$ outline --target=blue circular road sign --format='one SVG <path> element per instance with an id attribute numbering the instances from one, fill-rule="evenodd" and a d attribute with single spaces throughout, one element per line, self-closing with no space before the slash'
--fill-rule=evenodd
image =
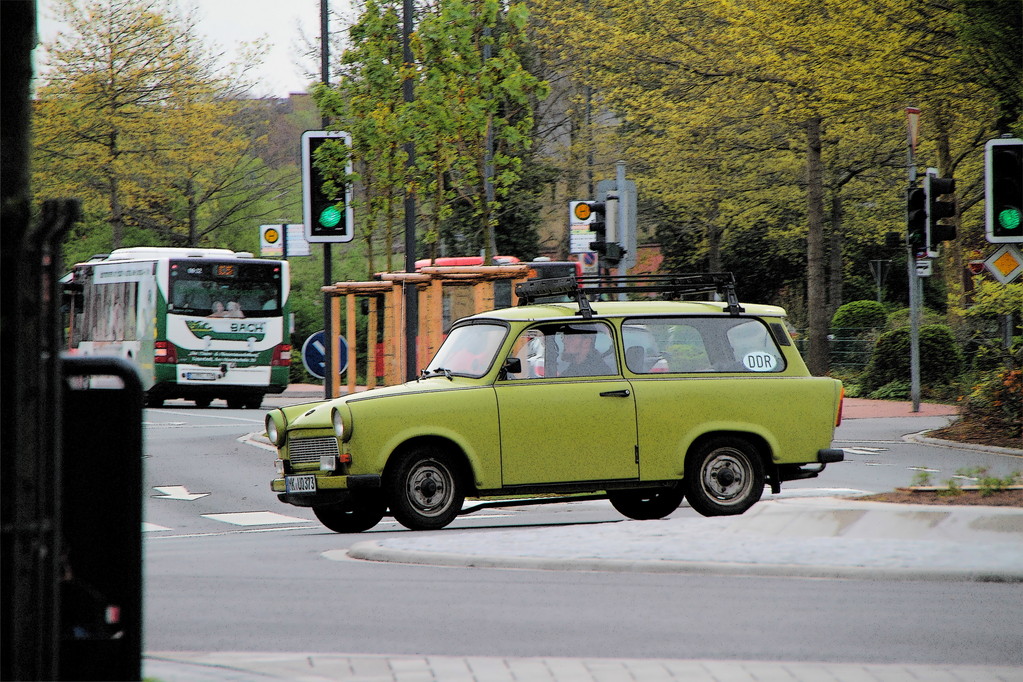
<path id="1" fill-rule="evenodd" d="M 308 337 L 302 346 L 302 358 L 303 364 L 308 372 L 315 377 L 322 380 L 326 375 L 326 368 L 327 346 L 325 332 L 321 330 Z M 340 366 L 337 370 L 338 375 L 347 369 L 348 355 L 348 345 L 346 339 L 339 335 L 340 349 Z"/>

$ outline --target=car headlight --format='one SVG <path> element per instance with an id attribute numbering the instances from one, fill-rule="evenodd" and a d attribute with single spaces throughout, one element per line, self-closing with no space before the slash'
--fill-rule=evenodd
<path id="1" fill-rule="evenodd" d="M 278 410 L 266 413 L 265 422 L 265 429 L 267 437 L 274 445 L 279 447 L 283 444 L 285 436 L 285 423 L 283 413 Z"/>
<path id="2" fill-rule="evenodd" d="M 340 440 L 344 440 L 345 430 L 343 420 L 340 411 L 336 407 L 332 409 L 331 415 L 331 419 L 335 435 Z"/>

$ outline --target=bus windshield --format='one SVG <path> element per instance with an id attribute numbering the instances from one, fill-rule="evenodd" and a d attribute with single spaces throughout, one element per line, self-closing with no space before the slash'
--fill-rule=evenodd
<path id="1" fill-rule="evenodd" d="M 177 260 L 170 263 L 168 314 L 237 318 L 268 317 L 281 316 L 281 268 L 274 263 L 240 263 L 236 261 L 199 261 Z"/>

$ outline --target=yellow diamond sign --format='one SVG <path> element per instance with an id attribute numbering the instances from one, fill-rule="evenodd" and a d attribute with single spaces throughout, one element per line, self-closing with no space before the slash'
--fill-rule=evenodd
<path id="1" fill-rule="evenodd" d="M 1005 244 L 983 262 L 990 273 L 1001 283 L 1010 283 L 1023 272 L 1023 255 L 1013 244 Z"/>

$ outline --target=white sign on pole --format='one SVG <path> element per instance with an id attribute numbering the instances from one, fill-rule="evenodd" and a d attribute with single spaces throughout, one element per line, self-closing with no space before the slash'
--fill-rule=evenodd
<path id="1" fill-rule="evenodd" d="M 933 273 L 932 261 L 928 259 L 921 259 L 916 261 L 916 273 L 918 277 L 930 277 Z"/>
<path id="2" fill-rule="evenodd" d="M 260 225 L 260 255 L 266 257 L 286 257 L 309 256 L 311 252 L 309 242 L 305 239 L 304 224 L 275 224 L 275 225 Z"/>

